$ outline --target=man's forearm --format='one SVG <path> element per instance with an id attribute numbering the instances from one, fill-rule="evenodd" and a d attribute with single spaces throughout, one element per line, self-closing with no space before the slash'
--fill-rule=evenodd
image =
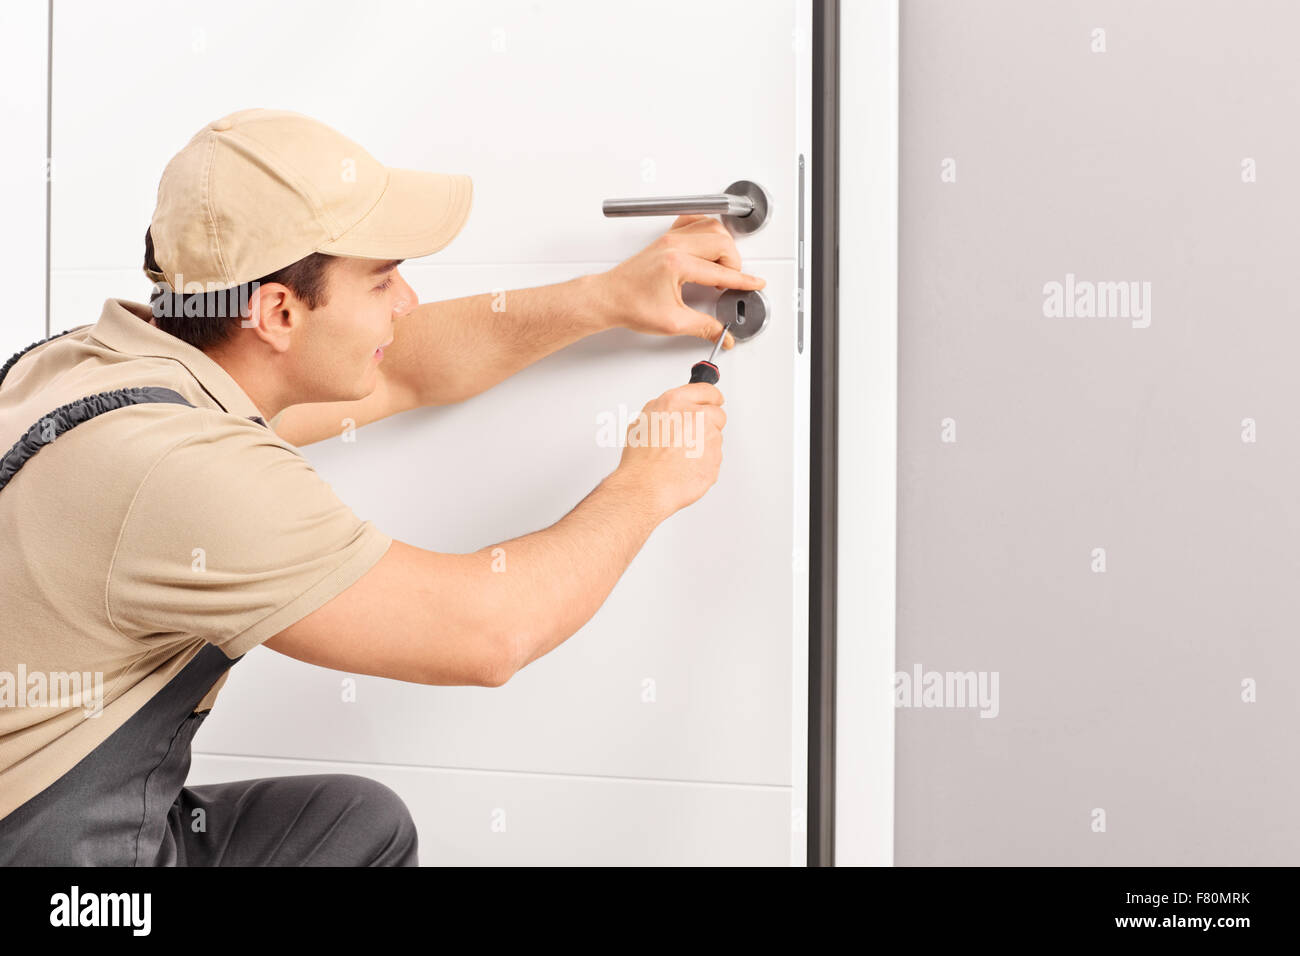
<path id="1" fill-rule="evenodd" d="M 512 673 L 555 648 L 582 627 L 594 615 L 656 526 L 668 515 L 653 493 L 628 477 L 622 470 L 616 470 L 565 516 L 551 527 L 483 549 L 476 556 L 487 570 L 486 586 L 491 590 L 495 619 L 513 621 L 514 657 L 508 670 Z"/>
<path id="2" fill-rule="evenodd" d="M 609 328 L 613 311 L 600 297 L 597 276 L 589 275 L 556 284 L 421 304 L 399 321 L 394 341 L 384 352 L 384 373 L 422 405 L 443 405 L 462 401 L 495 385 L 534 362 L 590 334 Z"/>

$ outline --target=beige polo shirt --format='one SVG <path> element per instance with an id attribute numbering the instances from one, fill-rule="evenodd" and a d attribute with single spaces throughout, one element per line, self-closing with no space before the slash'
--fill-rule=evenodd
<path id="1" fill-rule="evenodd" d="M 158 402 L 114 409 L 82 423 L 42 446 L 0 492 L 0 819 L 51 784 L 111 735 L 201 650 L 206 641 L 234 659 L 342 593 L 380 559 L 393 540 L 343 504 L 295 446 L 278 437 L 234 379 L 205 353 L 150 325 L 148 305 L 109 298 L 97 323 L 79 327 L 24 354 L 0 384 L 0 453 L 55 408 L 85 396 L 131 386 L 161 386 L 178 392 L 196 407 Z M 222 681 L 217 682 L 197 710 L 210 708 Z"/>

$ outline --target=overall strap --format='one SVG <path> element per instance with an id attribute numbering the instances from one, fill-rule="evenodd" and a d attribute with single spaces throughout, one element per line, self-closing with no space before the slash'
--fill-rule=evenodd
<path id="1" fill-rule="evenodd" d="M 24 354 L 39 346 L 68 334 L 74 330 L 65 330 L 64 332 L 56 334 L 35 342 L 20 350 L 8 359 L 0 368 L 0 386 L 2 384 L 9 371 Z"/>
<path id="2" fill-rule="evenodd" d="M 192 403 L 173 389 L 157 386 L 123 388 L 87 396 L 59 406 L 30 427 L 0 459 L 0 491 L 4 488 L 24 465 L 45 445 L 79 425 L 109 411 L 120 408 L 143 403 L 174 403 L 194 407 Z"/>

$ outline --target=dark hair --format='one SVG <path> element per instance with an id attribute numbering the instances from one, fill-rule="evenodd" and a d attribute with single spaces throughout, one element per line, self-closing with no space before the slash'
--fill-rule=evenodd
<path id="1" fill-rule="evenodd" d="M 150 304 L 156 326 L 201 350 L 223 343 L 233 335 L 240 317 L 247 317 L 249 300 L 258 285 L 273 282 L 284 284 L 312 310 L 327 304 L 327 287 L 329 267 L 339 257 L 313 252 L 308 256 L 259 279 L 217 292 L 174 292 L 156 282 L 150 296 Z M 146 229 L 144 267 L 146 272 L 161 272 L 155 258 L 151 229 Z"/>

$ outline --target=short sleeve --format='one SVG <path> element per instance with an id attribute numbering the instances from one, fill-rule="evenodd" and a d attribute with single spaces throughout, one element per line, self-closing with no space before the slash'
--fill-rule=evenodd
<path id="1" fill-rule="evenodd" d="M 323 605 L 354 583 L 384 555 L 393 540 L 341 502 L 303 455 L 263 426 L 211 411 L 186 410 L 191 422 L 201 418 L 198 430 L 172 445 L 146 473 L 123 521 L 106 588 L 107 613 L 114 627 L 127 638 L 145 641 L 200 637 L 220 647 L 228 657 L 236 658 Z"/>

